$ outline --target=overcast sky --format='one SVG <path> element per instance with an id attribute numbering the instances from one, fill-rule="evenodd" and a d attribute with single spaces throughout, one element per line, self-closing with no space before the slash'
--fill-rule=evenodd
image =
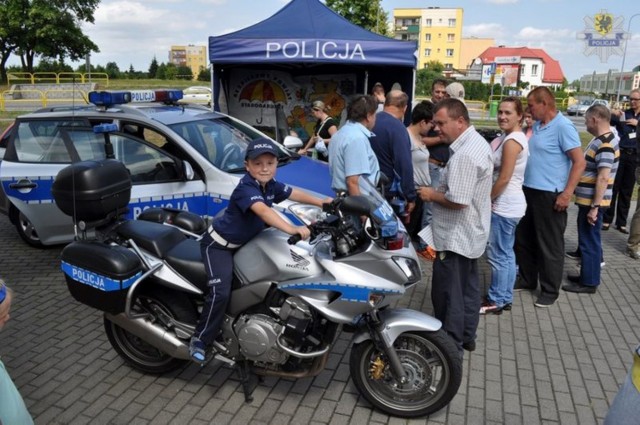
<path id="1" fill-rule="evenodd" d="M 169 46 L 186 44 L 207 45 L 208 37 L 238 30 L 267 18 L 287 4 L 289 0 L 102 0 L 95 14 L 95 24 L 85 26 L 85 31 L 102 51 L 92 56 L 92 63 L 104 65 L 113 61 L 124 71 L 132 64 L 136 70 L 146 71 L 154 56 L 161 62 L 167 62 Z M 587 29 L 585 18 L 592 17 L 604 9 L 615 18 L 623 17 L 622 30 L 627 31 L 629 18 L 635 13 L 640 13 L 640 3 L 628 1 L 562 0 L 469 0 L 465 1 L 383 0 L 382 5 L 392 18 L 394 8 L 405 8 L 435 6 L 446 8 L 460 7 L 464 9 L 463 36 L 493 37 L 498 45 L 514 47 L 525 46 L 543 49 L 560 63 L 566 78 L 571 81 L 594 71 L 605 72 L 610 69 L 621 69 L 622 54 L 612 55 L 604 64 L 597 55 L 585 56 L 585 42 L 577 37 Z M 640 15 L 632 21 L 633 40 L 628 45 L 624 70 L 640 65 Z"/>

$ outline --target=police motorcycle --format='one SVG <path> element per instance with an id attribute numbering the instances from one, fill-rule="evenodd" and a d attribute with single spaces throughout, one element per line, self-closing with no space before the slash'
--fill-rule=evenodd
<path id="1" fill-rule="evenodd" d="M 364 196 L 338 195 L 310 225 L 311 238 L 304 242 L 270 227 L 236 251 L 234 258 L 234 283 L 222 330 L 209 355 L 238 368 L 247 402 L 258 377 L 304 378 L 320 374 L 341 331 L 354 333 L 349 361 L 351 378 L 362 395 L 375 407 L 388 414 L 401 417 L 427 416 L 447 405 L 456 394 L 462 379 L 462 363 L 455 345 L 435 318 L 418 311 L 390 307 L 422 278 L 417 256 L 403 227 L 388 204 L 365 179 L 360 180 Z M 60 171 L 51 189 L 58 207 L 73 218 L 79 229 L 79 238 L 63 249 L 61 266 L 70 294 L 78 301 L 104 312 L 104 327 L 111 345 L 128 364 L 146 373 L 164 373 L 190 363 L 188 345 L 202 307 L 207 280 L 197 238 L 207 229 L 204 219 L 184 211 L 155 209 L 146 211 L 136 221 L 121 218 L 129 199 L 131 184 L 126 167 L 116 160 L 77 162 Z M 96 236 L 86 236 L 92 228 Z"/>

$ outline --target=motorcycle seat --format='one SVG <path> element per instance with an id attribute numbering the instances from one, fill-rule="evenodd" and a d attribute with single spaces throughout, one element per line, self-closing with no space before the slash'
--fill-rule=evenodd
<path id="1" fill-rule="evenodd" d="M 181 231 L 175 228 L 158 223 L 138 220 L 129 220 L 117 227 L 116 231 L 119 236 L 125 239 L 131 239 L 141 248 L 147 251 L 158 258 L 165 259 L 168 252 L 181 242 L 187 238 Z"/>
<path id="2" fill-rule="evenodd" d="M 165 256 L 165 260 L 174 270 L 191 283 L 206 293 L 207 291 L 207 276 L 201 253 L 199 241 L 191 239 L 186 239 L 171 249 Z"/>

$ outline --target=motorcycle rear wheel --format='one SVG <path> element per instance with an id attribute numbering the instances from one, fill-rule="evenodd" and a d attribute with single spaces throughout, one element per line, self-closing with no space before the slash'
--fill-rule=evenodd
<path id="1" fill-rule="evenodd" d="M 190 362 L 188 360 L 176 359 L 146 342 L 142 339 L 112 322 L 104 316 L 104 325 L 107 336 L 113 348 L 128 364 L 145 373 L 160 374 L 181 368 Z M 197 322 L 197 313 L 195 309 L 184 295 L 161 288 L 156 287 L 151 291 L 147 291 L 137 296 L 138 300 L 143 299 L 160 309 L 163 313 L 181 322 L 192 323 Z"/>
<path id="2" fill-rule="evenodd" d="M 462 362 L 454 343 L 443 330 L 433 332 L 405 332 L 396 339 L 394 346 L 408 379 L 407 384 L 401 385 L 395 380 L 385 354 L 377 349 L 372 340 L 365 341 L 352 347 L 350 359 L 350 367 L 351 377 L 360 393 L 376 408 L 390 415 L 409 418 L 426 416 L 435 412 L 446 406 L 457 393 L 462 377 Z"/>

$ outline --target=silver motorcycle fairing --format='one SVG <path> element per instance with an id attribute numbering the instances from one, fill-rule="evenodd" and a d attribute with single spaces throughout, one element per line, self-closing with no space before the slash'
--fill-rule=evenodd
<path id="1" fill-rule="evenodd" d="M 323 269 L 312 254 L 314 248 L 306 242 L 301 242 L 295 245 L 289 245 L 287 239 L 291 236 L 272 227 L 263 231 L 239 249 L 234 255 L 234 272 L 243 285 L 263 281 L 287 281 L 293 279 L 307 278 L 322 273 Z"/>
<path id="2" fill-rule="evenodd" d="M 378 312 L 378 317 L 382 326 L 380 333 L 386 345 L 391 347 L 394 342 L 402 333 L 412 331 L 420 331 L 433 332 L 438 330 L 442 327 L 442 323 L 438 320 L 424 313 L 409 309 L 387 309 Z M 368 329 L 363 329 L 355 334 L 353 341 L 356 344 L 372 339 L 372 337 Z"/>

